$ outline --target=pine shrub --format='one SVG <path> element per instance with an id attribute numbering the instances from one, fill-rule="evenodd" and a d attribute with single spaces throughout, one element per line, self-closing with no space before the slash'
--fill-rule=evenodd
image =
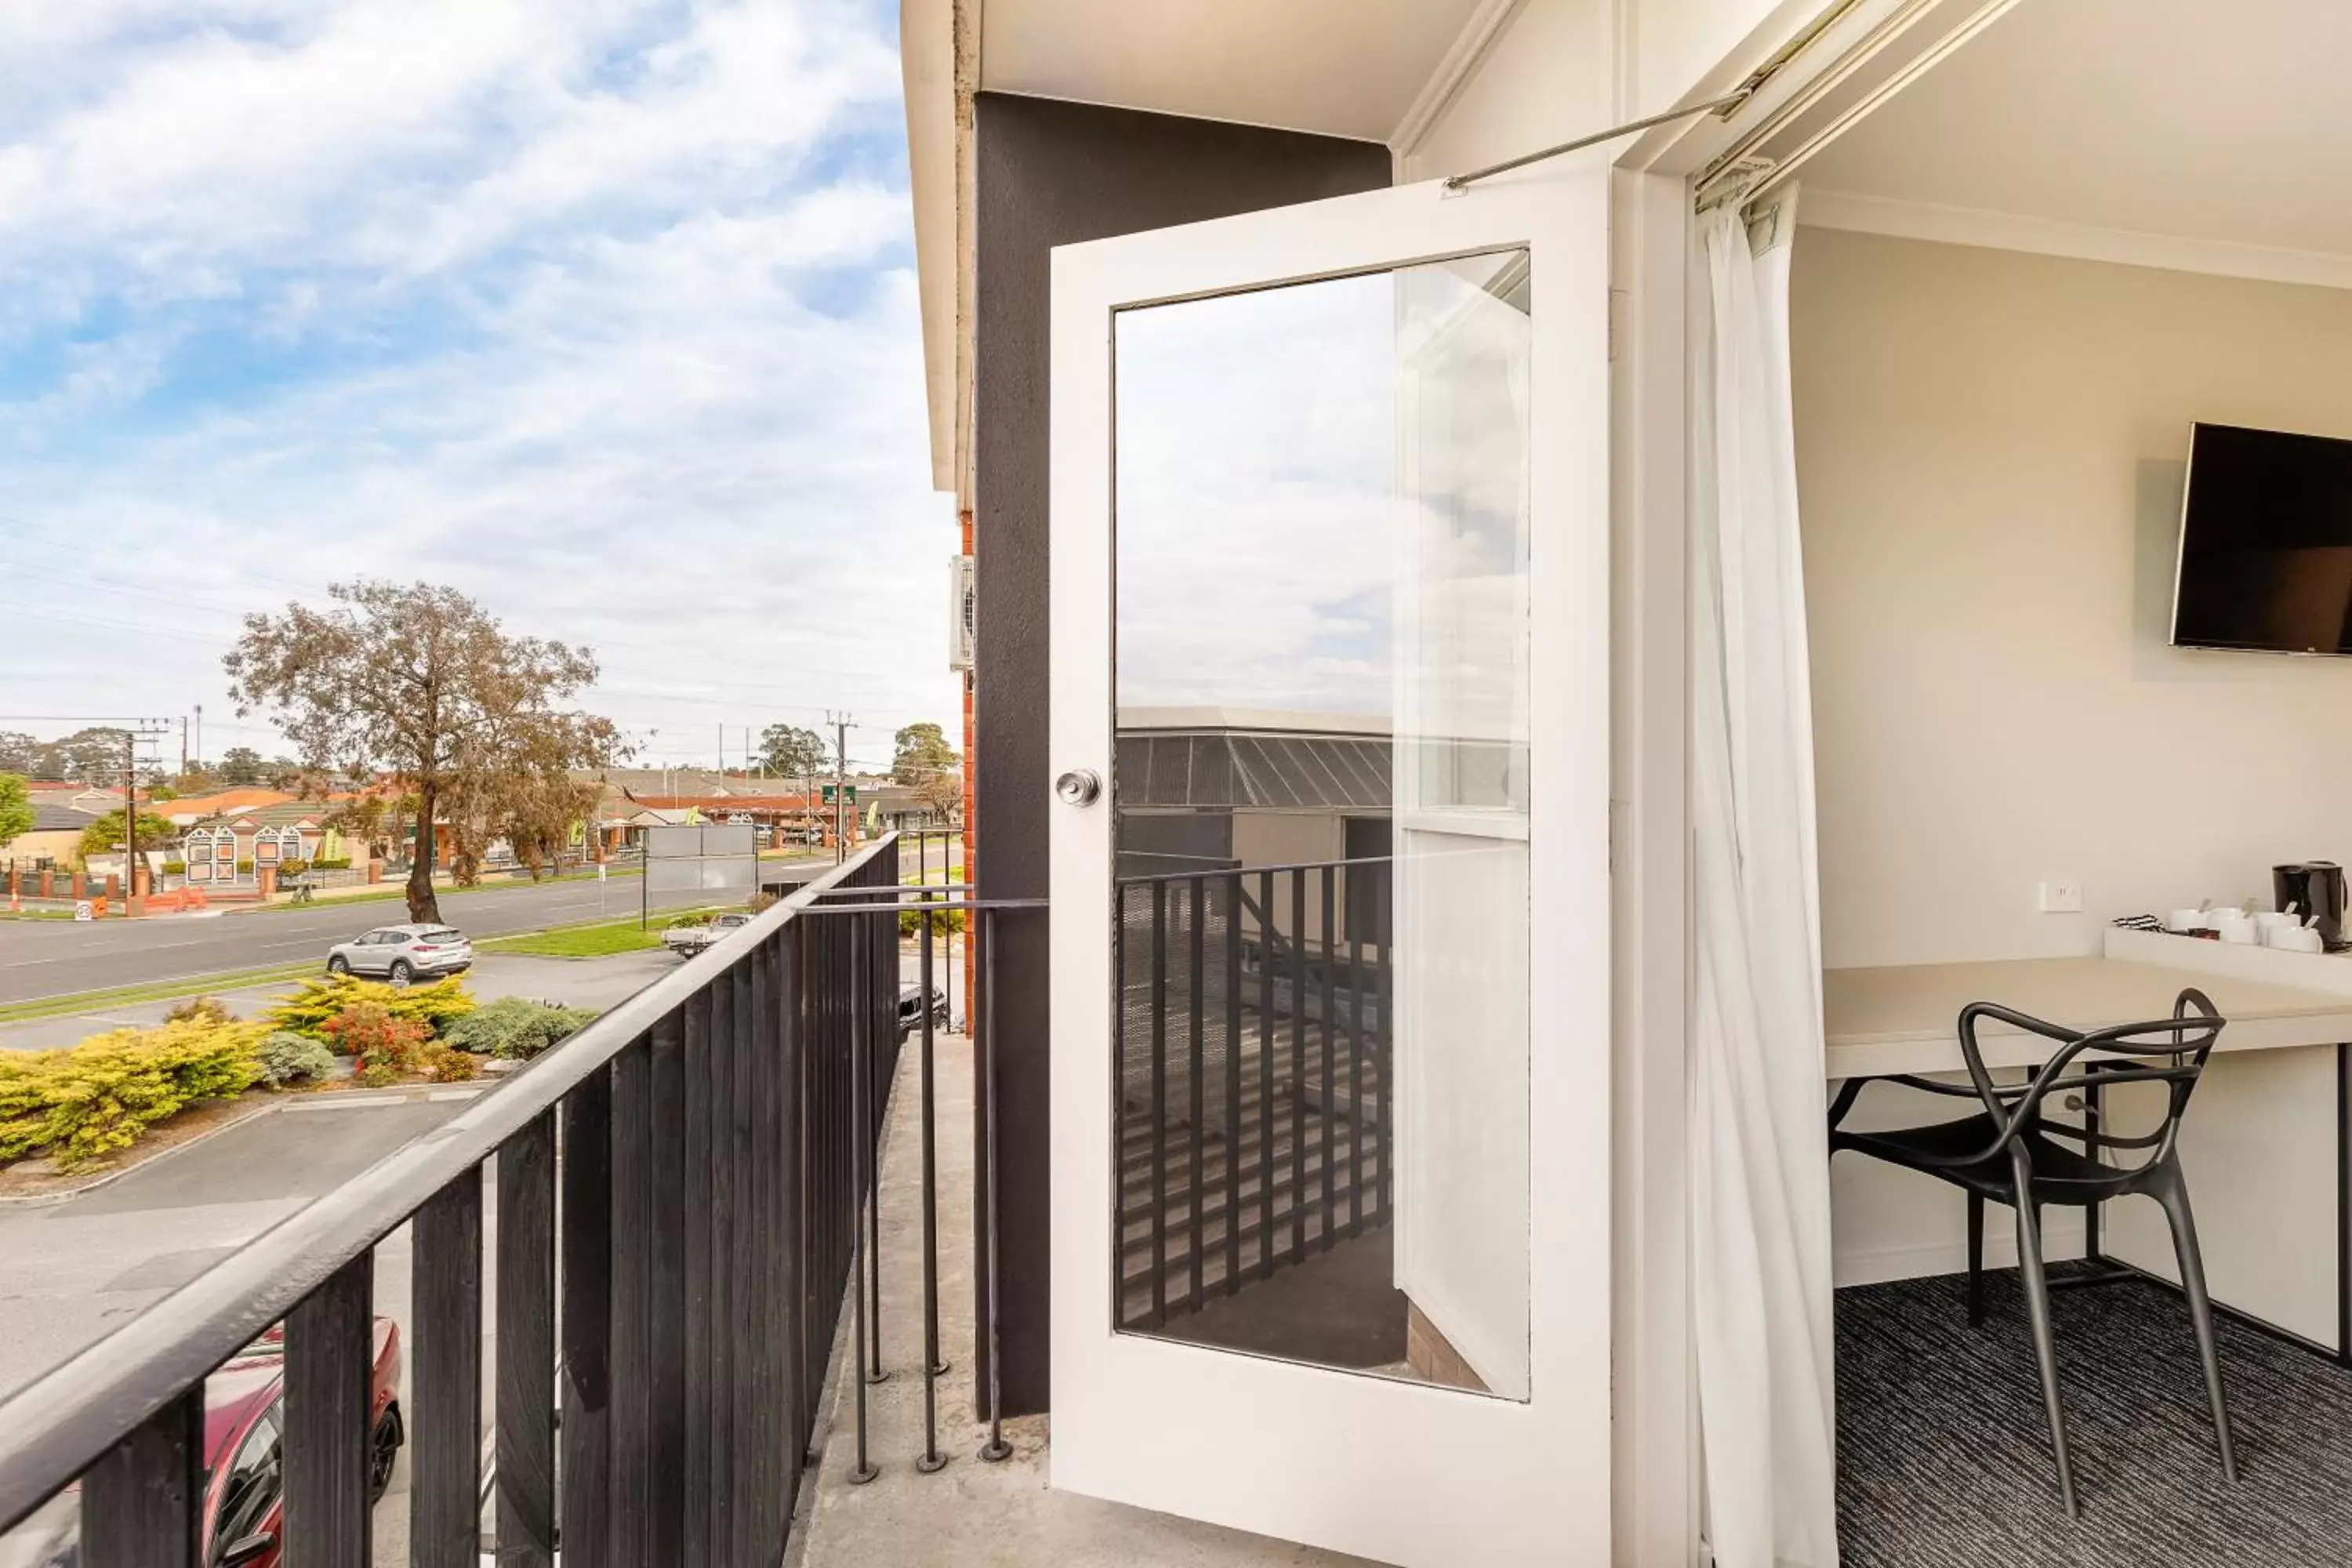
<path id="1" fill-rule="evenodd" d="M 44 1052 L 0 1053 L 0 1161 L 46 1152 L 60 1170 L 87 1165 L 131 1144 L 151 1126 L 199 1101 L 236 1095 L 258 1078 L 257 1047 L 268 1031 L 262 1025 L 196 1016 L 145 1030 L 125 1029 L 90 1038 L 70 1048 Z"/>

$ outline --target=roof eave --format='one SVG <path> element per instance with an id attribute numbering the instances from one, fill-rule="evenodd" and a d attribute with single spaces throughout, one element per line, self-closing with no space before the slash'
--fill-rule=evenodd
<path id="1" fill-rule="evenodd" d="M 979 0 L 902 0 L 900 21 L 902 68 L 933 489 L 957 494 L 959 507 L 968 507 L 970 374 L 968 186 L 971 98 L 978 77 Z"/>

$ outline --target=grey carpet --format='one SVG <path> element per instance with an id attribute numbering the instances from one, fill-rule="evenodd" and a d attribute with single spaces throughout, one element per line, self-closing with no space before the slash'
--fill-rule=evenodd
<path id="1" fill-rule="evenodd" d="M 2223 1482 L 2185 1306 L 2171 1292 L 2140 1282 L 2054 1292 L 2053 1311 L 2082 1520 L 2070 1522 L 2059 1501 L 2031 1342 L 2013 1270 L 1990 1276 L 1990 1318 L 1980 1329 L 1968 1328 L 1959 1279 L 1939 1278 L 1841 1290 L 1837 1303 L 1840 1542 L 1845 1568 L 2312 1568 L 2352 1563 L 2352 1373 L 2313 1353 L 2224 1321 L 2220 1340 L 2241 1478 L 2234 1489 Z"/>

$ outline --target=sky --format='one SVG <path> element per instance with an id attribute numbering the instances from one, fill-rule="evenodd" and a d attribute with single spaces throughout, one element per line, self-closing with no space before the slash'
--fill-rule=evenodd
<path id="1" fill-rule="evenodd" d="M 60 734 L 82 721 L 152 716 L 176 724 L 201 706 L 203 752 L 293 750 L 260 717 L 236 718 L 219 664 L 247 613 L 323 602 L 326 584 L 362 575 L 446 583 L 477 597 L 512 631 L 589 645 L 604 672 L 583 704 L 621 724 L 647 763 L 739 757 L 745 729 L 853 712 L 852 759 L 887 760 L 896 727 L 928 719 L 958 734 L 958 679 L 946 669 L 946 560 L 957 548 L 952 500 L 930 490 L 893 0 L 653 4 L 614 0 L 0 0 L 0 728 Z"/>
<path id="2" fill-rule="evenodd" d="M 1354 715 L 1431 734 L 1502 737 L 1524 732 L 1527 699 L 1528 314 L 1488 287 L 1525 253 L 1508 252 L 1121 311 L 1115 325 L 1118 700 L 1121 709 L 1214 707 Z"/>

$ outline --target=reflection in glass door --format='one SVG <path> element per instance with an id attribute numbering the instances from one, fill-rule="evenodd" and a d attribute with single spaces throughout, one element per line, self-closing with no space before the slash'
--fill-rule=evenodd
<path id="1" fill-rule="evenodd" d="M 1524 250 L 1123 310 L 1115 321 L 1115 643 L 1116 1326 L 1122 1331 L 1512 1398 L 1528 1397 L 1528 294 Z"/>

